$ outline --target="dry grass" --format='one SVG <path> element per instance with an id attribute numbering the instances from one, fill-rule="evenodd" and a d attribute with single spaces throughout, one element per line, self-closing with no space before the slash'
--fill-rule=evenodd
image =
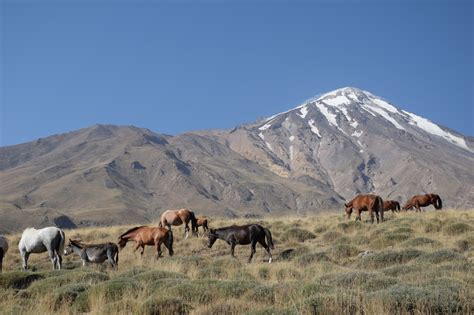
<path id="1" fill-rule="evenodd" d="M 245 263 L 251 249 L 247 246 L 236 247 L 237 260 L 229 257 L 229 246 L 220 240 L 209 250 L 204 237 L 183 240 L 182 228 L 174 229 L 175 241 L 175 256 L 169 257 L 165 250 L 164 257 L 155 261 L 152 247 L 146 248 L 144 259 L 134 255 L 132 246 L 127 246 L 120 254 L 119 270 L 111 270 L 104 266 L 81 267 L 78 257 L 65 257 L 64 270 L 53 272 L 46 254 L 31 256 L 30 263 L 33 270 L 25 273 L 20 270 L 20 259 L 13 244 L 18 242 L 19 235 L 10 235 L 11 249 L 4 262 L 4 272 L 0 277 L 0 312 L 4 314 L 56 313 L 63 314 L 87 313 L 96 314 L 314 314 L 428 314 L 473 313 L 474 259 L 473 241 L 474 211 L 446 211 L 398 214 L 387 214 L 388 221 L 380 225 L 348 221 L 340 214 L 323 214 L 312 217 L 267 218 L 257 222 L 271 229 L 276 247 L 273 263 L 268 265 L 265 251 L 259 246 L 254 263 Z M 66 231 L 66 236 L 94 242 L 112 241 L 129 226 L 115 226 L 106 228 L 81 229 Z M 214 219 L 211 227 L 245 223 L 256 220 L 228 220 Z"/>

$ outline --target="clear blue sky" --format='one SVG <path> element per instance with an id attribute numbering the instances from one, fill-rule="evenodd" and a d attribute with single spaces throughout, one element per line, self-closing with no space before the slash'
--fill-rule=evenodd
<path id="1" fill-rule="evenodd" d="M 1 0 L 1 123 L 0 146 L 15 144 L 100 123 L 135 125 L 163 133 L 174 134 L 197 129 L 228 128 L 288 109 L 317 94 L 345 86 L 355 86 L 372 92 L 403 108 L 468 135 L 474 136 L 474 120 L 473 1 L 321 1 L 292 3 L 285 1 L 227 1 L 174 2 L 147 1 L 132 5 L 132 1 L 72 1 L 15 1 Z"/>

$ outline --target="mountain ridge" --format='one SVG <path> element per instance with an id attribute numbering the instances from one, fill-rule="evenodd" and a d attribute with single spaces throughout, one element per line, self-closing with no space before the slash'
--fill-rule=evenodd
<path id="1" fill-rule="evenodd" d="M 346 87 L 314 97 L 294 108 L 253 123 L 242 125 L 229 130 L 214 129 L 188 132 L 175 136 L 160 134 L 145 128 L 99 124 L 17 145 L 0 147 L 0 180 L 2 184 L 0 195 L 0 232 L 14 230 L 30 225 L 42 225 L 60 222 L 80 226 L 154 221 L 163 209 L 189 207 L 201 213 L 228 217 L 311 212 L 340 207 L 343 202 L 358 193 L 374 192 L 401 202 L 414 193 L 435 191 L 448 198 L 448 205 L 454 207 L 474 207 L 472 167 L 474 163 L 473 139 L 394 106 L 381 98 L 359 89 Z"/>

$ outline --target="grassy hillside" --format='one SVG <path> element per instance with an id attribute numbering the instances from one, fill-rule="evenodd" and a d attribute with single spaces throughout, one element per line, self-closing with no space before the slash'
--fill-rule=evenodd
<path id="1" fill-rule="evenodd" d="M 134 255 L 131 242 L 120 254 L 119 270 L 115 271 L 103 266 L 81 267 L 78 256 L 64 258 L 65 270 L 52 272 L 47 254 L 31 255 L 30 264 L 33 270 L 28 272 L 19 271 L 21 263 L 16 247 L 20 235 L 9 235 L 11 248 L 4 262 L 4 272 L 0 277 L 0 312 L 6 314 L 34 313 L 38 314 L 53 313 L 67 314 L 89 312 L 93 314 L 164 314 L 181 313 L 202 314 L 363 314 L 427 314 L 474 313 L 474 211 L 444 211 L 387 215 L 388 221 L 382 224 L 357 223 L 346 219 L 342 214 L 324 214 L 311 217 L 285 217 L 254 220 L 271 229 L 276 247 L 273 264 L 268 264 L 265 251 L 257 245 L 256 261 L 246 264 L 250 251 L 249 246 L 236 247 L 237 260 L 229 257 L 229 246 L 218 240 L 212 249 L 205 247 L 207 239 L 202 237 L 183 240 L 183 228 L 174 228 L 175 256 L 169 257 L 166 250 L 163 258 L 155 262 L 153 249 L 147 246 L 144 259 Z M 106 228 L 95 228 L 66 231 L 66 236 L 89 242 L 116 241 L 116 237 L 130 226 L 117 226 Z M 251 220 L 212 220 L 210 226 L 215 227 L 255 221 Z"/>

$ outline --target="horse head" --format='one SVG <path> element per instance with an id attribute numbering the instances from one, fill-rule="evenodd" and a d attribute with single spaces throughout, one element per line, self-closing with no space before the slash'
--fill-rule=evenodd
<path id="1" fill-rule="evenodd" d="M 352 205 L 350 205 L 346 203 L 344 204 L 345 208 L 345 212 L 347 215 L 348 219 L 349 219 L 352 213 L 353 209 L 352 210 Z"/>
<path id="2" fill-rule="evenodd" d="M 128 240 L 122 237 L 119 237 L 119 239 L 118 244 L 120 249 L 123 249 L 126 245 L 127 241 Z"/>
<path id="3" fill-rule="evenodd" d="M 214 244 L 218 237 L 217 238 L 216 230 L 214 229 L 210 229 L 208 235 L 208 248 L 212 248 L 213 244 Z"/>

